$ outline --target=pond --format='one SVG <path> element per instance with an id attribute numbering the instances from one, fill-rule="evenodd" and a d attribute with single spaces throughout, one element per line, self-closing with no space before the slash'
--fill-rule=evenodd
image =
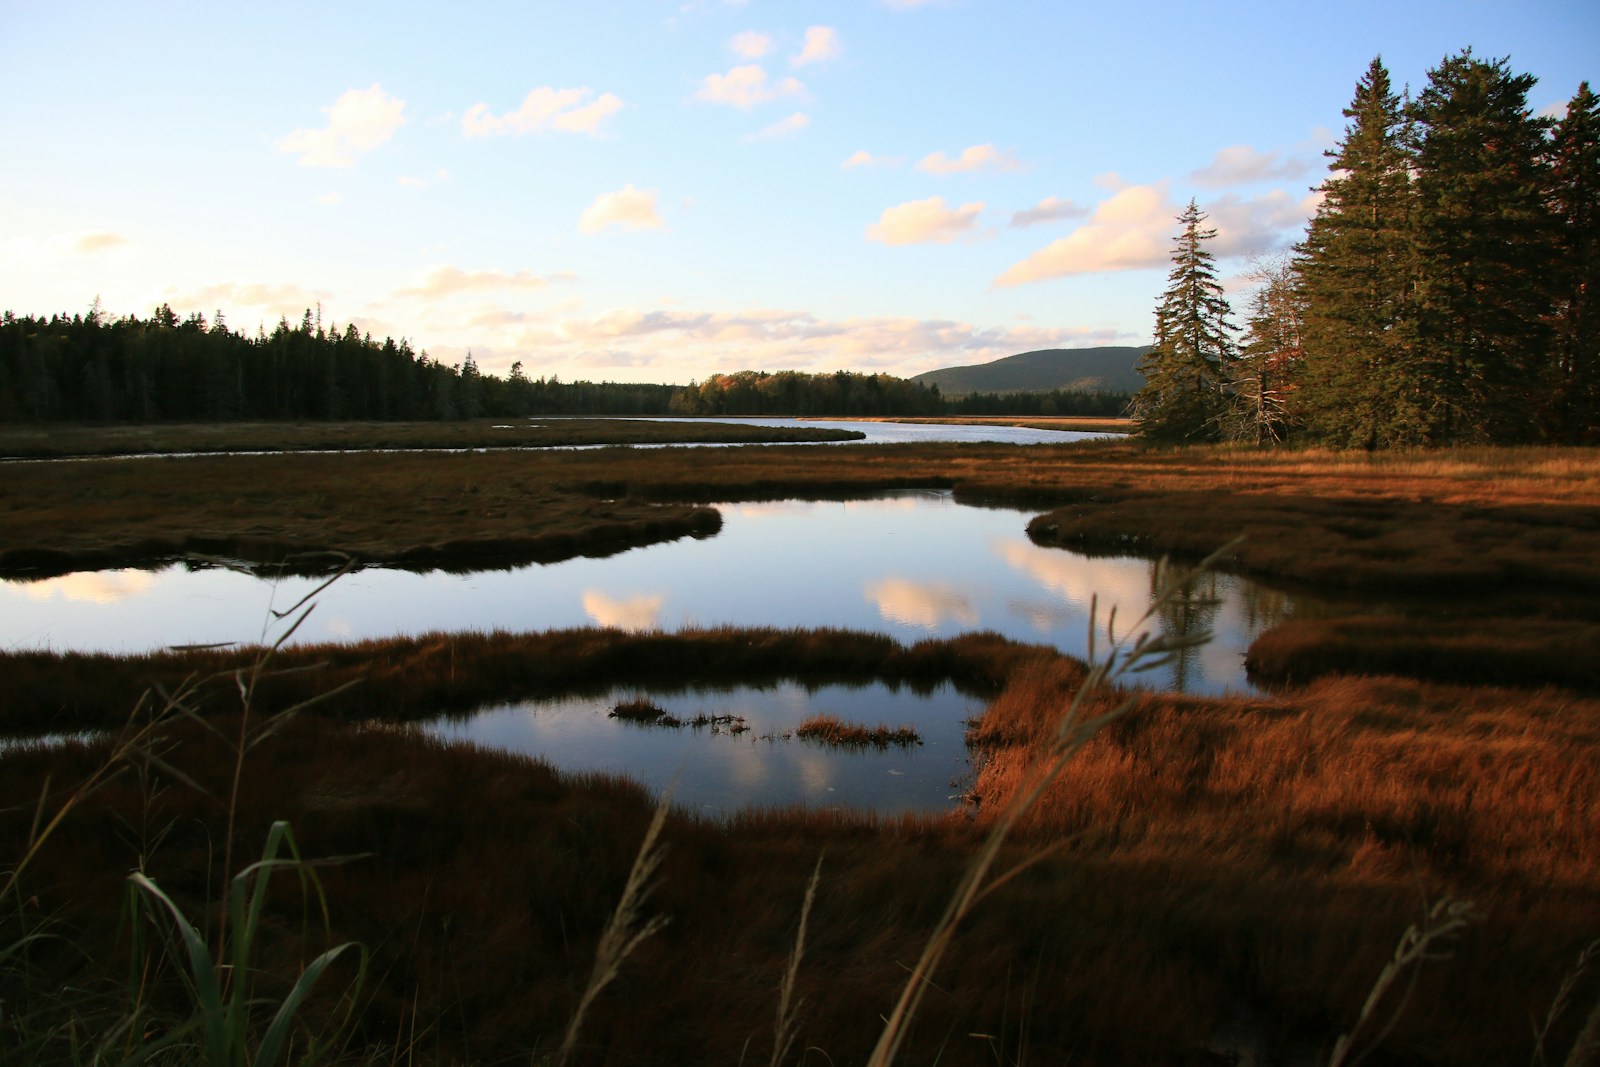
<path id="1" fill-rule="evenodd" d="M 960 807 L 973 775 L 964 741 L 965 721 L 983 712 L 984 702 L 945 685 L 926 695 L 882 685 L 806 687 L 787 683 L 767 688 L 705 689 L 649 694 L 650 702 L 687 724 L 698 716 L 722 720 L 720 724 L 673 727 L 632 723 L 609 714 L 616 705 L 637 695 L 630 689 L 599 696 L 522 702 L 483 710 L 467 718 L 443 718 L 419 728 L 442 739 L 539 756 L 569 772 L 623 774 L 641 782 L 657 796 L 670 789 L 675 806 L 713 818 L 760 807 L 850 808 L 888 814 Z M 794 732 L 806 717 L 828 713 L 846 722 L 870 727 L 911 725 L 920 735 L 919 745 L 843 748 L 797 737 Z"/>

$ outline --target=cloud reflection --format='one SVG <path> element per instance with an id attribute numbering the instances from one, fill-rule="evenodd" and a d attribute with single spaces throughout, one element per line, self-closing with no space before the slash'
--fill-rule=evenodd
<path id="1" fill-rule="evenodd" d="M 867 584 L 863 593 L 869 601 L 875 603 L 881 615 L 888 620 L 933 631 L 946 617 L 964 626 L 975 626 L 980 616 L 969 595 L 945 583 L 921 583 L 899 578 L 889 578 Z"/>
<path id="2" fill-rule="evenodd" d="M 583 593 L 583 606 L 586 613 L 597 625 L 636 632 L 657 629 L 663 604 L 663 596 L 647 596 L 643 595 L 621 600 L 612 598 L 598 591 L 588 590 Z"/>
<path id="3" fill-rule="evenodd" d="M 994 553 L 1014 568 L 1030 576 L 1046 589 L 1060 594 L 1068 601 L 1086 608 L 1096 595 L 1103 611 L 1113 605 L 1120 605 L 1121 612 L 1141 613 L 1150 601 L 1150 562 L 1142 560 L 1109 558 L 1101 559 L 1090 558 L 1056 549 L 1045 549 L 1026 541 L 997 539 L 990 543 Z"/>
<path id="4" fill-rule="evenodd" d="M 120 570 L 100 572 L 81 572 L 21 585 L 21 592 L 31 600 L 42 602 L 56 599 L 85 602 L 103 605 L 115 603 L 143 593 L 154 584 L 155 578 L 150 572 L 137 570 Z"/>

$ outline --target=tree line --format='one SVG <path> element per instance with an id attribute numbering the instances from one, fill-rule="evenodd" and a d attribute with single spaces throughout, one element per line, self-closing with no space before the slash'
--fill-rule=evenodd
<path id="1" fill-rule="evenodd" d="M 555 376 L 530 378 L 519 361 L 502 377 L 480 371 L 470 351 L 460 364 L 446 364 L 391 338 L 378 342 L 352 325 L 327 327 L 308 309 L 297 325 L 282 319 L 270 333 L 259 327 L 253 339 L 229 328 L 220 312 L 210 321 L 197 312 L 181 318 L 165 303 L 148 318 L 106 316 L 96 303 L 87 314 L 38 317 L 0 314 L 0 422 L 118 422 L 280 420 L 434 420 L 541 415 L 830 416 L 935 416 L 945 414 L 1120 414 L 1128 397 L 1066 392 L 945 399 L 936 387 L 884 374 L 745 371 L 713 375 L 687 385 L 562 382 Z"/>
<path id="2" fill-rule="evenodd" d="M 1600 259 L 1600 102 L 1584 81 L 1558 121 L 1531 114 L 1526 97 L 1537 79 L 1510 71 L 1506 60 L 1483 61 L 1467 50 L 1445 59 L 1416 98 L 1396 94 L 1380 58 L 1373 60 L 1344 115 L 1350 121 L 1331 158 L 1319 208 L 1293 253 L 1258 263 L 1246 324 L 1237 328 L 1206 244 L 1216 233 L 1193 201 L 1180 216 L 1169 281 L 1157 306 L 1155 345 L 1139 364 L 1147 382 L 1131 406 L 1142 435 L 1162 442 L 1240 440 L 1262 444 L 1291 438 L 1336 447 L 1378 448 L 1476 443 L 1600 443 L 1600 315 L 1595 306 Z"/>

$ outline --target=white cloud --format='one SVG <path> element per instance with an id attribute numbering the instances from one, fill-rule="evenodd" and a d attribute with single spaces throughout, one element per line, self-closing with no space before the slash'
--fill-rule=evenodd
<path id="1" fill-rule="evenodd" d="M 956 209 L 949 208 L 942 197 L 935 196 L 922 200 L 905 202 L 885 210 L 877 223 L 868 227 L 866 233 L 870 239 L 892 245 L 919 243 L 947 243 L 965 237 L 974 236 L 978 218 L 984 208 L 983 202 L 968 203 Z"/>
<path id="2" fill-rule="evenodd" d="M 276 146 L 282 151 L 298 154 L 301 166 L 344 168 L 353 165 L 357 154 L 369 151 L 388 141 L 405 121 L 404 112 L 405 102 L 384 92 L 377 82 L 368 88 L 348 90 L 323 112 L 328 116 L 327 125 L 319 129 L 297 129 L 279 140 Z"/>
<path id="3" fill-rule="evenodd" d="M 565 319 L 532 326 L 515 340 L 522 346 L 584 358 L 590 365 L 603 366 L 609 357 L 625 357 L 619 365 L 635 365 L 639 354 L 680 355 L 702 369 L 736 370 L 752 366 L 836 369 L 840 366 L 900 366 L 915 362 L 926 363 L 907 373 L 954 363 L 973 363 L 1032 349 L 1110 343 L 1118 336 L 1114 330 L 1014 328 L 994 329 L 956 321 L 877 317 L 827 321 L 803 311 L 754 309 L 738 312 L 618 309 L 587 319 Z M 641 354 L 628 347 L 642 342 Z M 730 356 L 738 361 L 732 366 L 724 365 Z"/>
<path id="4" fill-rule="evenodd" d="M 323 206 L 334 206 L 343 202 L 343 195 L 337 192 L 328 192 L 330 193 L 321 194 L 313 198 L 314 203 Z"/>
<path id="5" fill-rule="evenodd" d="M 796 112 L 788 117 L 770 125 L 751 135 L 746 140 L 759 140 L 790 136 L 801 131 L 810 125 L 811 119 L 805 113 Z"/>
<path id="6" fill-rule="evenodd" d="M 1314 164 L 1302 158 L 1285 157 L 1279 152 L 1261 152 L 1248 145 L 1235 145 L 1220 149 L 1208 165 L 1193 172 L 1191 177 L 1197 184 L 1208 187 L 1221 187 L 1299 178 L 1310 173 Z"/>
<path id="7" fill-rule="evenodd" d="M 1207 223 L 1218 231 L 1209 248 L 1217 258 L 1258 256 L 1284 248 L 1300 236 L 1309 218 L 1314 214 L 1317 198 L 1315 194 L 1297 199 L 1280 190 L 1245 199 L 1229 194 L 1201 207 L 1208 216 Z M 1172 225 L 1172 235 L 1176 235 L 1176 224 Z"/>
<path id="8" fill-rule="evenodd" d="M 1136 343 L 1137 336 L 1101 322 L 1061 329 L 1014 322 L 992 327 L 963 321 L 898 317 L 823 318 L 805 310 L 765 308 L 714 310 L 660 304 L 586 311 L 577 299 L 541 309 L 441 302 L 431 305 L 426 317 L 429 336 L 413 337 L 413 345 L 447 361 L 461 359 L 469 345 L 483 371 L 502 375 L 514 360 L 521 360 L 529 374 L 578 379 L 688 383 L 714 374 L 753 368 L 781 368 L 825 374 L 843 368 L 908 376 L 939 367 L 980 363 L 1028 350 Z M 396 334 L 394 326 L 372 327 L 373 335 Z"/>
<path id="9" fill-rule="evenodd" d="M 579 222 L 579 230 L 585 233 L 596 233 L 610 225 L 632 230 L 661 228 L 663 223 L 657 211 L 657 192 L 653 190 L 638 190 L 630 183 L 620 190 L 599 195 L 583 213 Z"/>
<path id="10" fill-rule="evenodd" d="M 742 59 L 753 61 L 762 58 L 771 48 L 772 40 L 768 35 L 753 31 L 744 31 L 734 36 L 729 43 L 730 49 Z"/>
<path id="11" fill-rule="evenodd" d="M 532 290 L 541 289 L 554 282 L 571 281 L 576 277 L 570 272 L 559 272 L 546 276 L 540 276 L 526 270 L 511 273 L 494 270 L 466 270 L 450 265 L 438 265 L 425 272 L 414 285 L 398 289 L 395 295 L 403 297 L 440 298 L 466 292 L 477 292 L 489 290 Z"/>
<path id="12" fill-rule="evenodd" d="M 537 87 L 529 92 L 517 109 L 498 116 L 491 113 L 487 105 L 480 102 L 468 109 L 462 120 L 464 132 L 469 136 L 519 135 L 549 130 L 598 136 L 601 124 L 624 107 L 623 101 L 612 93 L 605 93 L 590 101 L 594 91 L 586 87 L 568 88 Z"/>
<path id="13" fill-rule="evenodd" d="M 1126 185 L 1097 207 L 1089 222 L 1009 268 L 994 283 L 1004 287 L 1081 274 L 1162 267 L 1170 264 L 1171 248 L 1178 231 L 1176 219 L 1182 209 L 1169 199 L 1165 182 L 1158 185 Z M 1263 254 L 1284 247 L 1296 238 L 1315 209 L 1315 194 L 1295 199 L 1280 190 L 1245 199 L 1231 193 L 1201 207 L 1207 216 L 1206 225 L 1218 231 L 1209 249 L 1217 259 Z"/>
<path id="14" fill-rule="evenodd" d="M 449 171 L 441 168 L 432 177 L 402 176 L 397 177 L 397 183 L 407 188 L 426 189 L 437 183 L 445 181 L 450 177 Z"/>
<path id="15" fill-rule="evenodd" d="M 82 233 L 73 240 L 72 245 L 73 251 L 80 254 L 92 254 L 127 246 L 131 243 L 127 238 L 117 233 L 106 231 Z"/>
<path id="16" fill-rule="evenodd" d="M 916 164 L 916 169 L 932 174 L 943 175 L 981 171 L 1004 172 L 1025 170 L 1022 162 L 1009 153 L 1002 153 L 992 143 L 967 147 L 956 159 L 949 158 L 941 150 L 931 153 Z"/>
<path id="17" fill-rule="evenodd" d="M 824 26 L 811 26 L 806 31 L 804 44 L 800 52 L 789 59 L 791 66 L 798 67 L 830 60 L 842 54 L 842 46 L 837 33 L 833 28 Z"/>
<path id="18" fill-rule="evenodd" d="M 1089 214 L 1090 209 L 1077 204 L 1069 199 L 1063 199 L 1053 196 L 1048 196 L 1032 207 L 1013 213 L 1010 223 L 1010 227 L 1022 227 L 1069 218 L 1083 217 Z"/>
<path id="19" fill-rule="evenodd" d="M 203 309 L 208 314 L 215 309 L 223 309 L 229 318 L 256 317 L 269 322 L 281 317 L 297 322 L 304 311 L 322 304 L 326 308 L 333 304 L 330 290 L 308 288 L 291 284 L 225 282 L 186 291 L 168 288 L 165 298 L 175 309 Z M 240 329 L 244 323 L 236 321 L 231 324 Z"/>
<path id="20" fill-rule="evenodd" d="M 1096 208 L 1089 222 L 1009 268 L 994 283 L 999 286 L 1012 286 L 1070 275 L 1155 267 L 1168 262 L 1171 231 L 1179 209 L 1167 199 L 1166 186 L 1124 186 Z"/>
<path id="21" fill-rule="evenodd" d="M 722 104 L 746 110 L 782 97 L 804 95 L 804 85 L 794 78 L 786 78 L 775 84 L 770 82 L 765 69 L 758 65 L 748 64 L 732 68 L 725 74 L 714 74 L 706 76 L 694 98 L 711 103 Z"/>
<path id="22" fill-rule="evenodd" d="M 848 169 L 859 167 L 898 167 L 904 160 L 900 157 L 874 156 L 866 150 L 859 150 L 842 162 L 841 168 Z"/>

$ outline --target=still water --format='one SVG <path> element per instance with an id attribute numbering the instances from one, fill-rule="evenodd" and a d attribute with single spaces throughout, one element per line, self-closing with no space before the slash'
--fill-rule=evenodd
<path id="1" fill-rule="evenodd" d="M 494 630 L 528 631 L 593 625 L 639 631 L 715 625 L 846 628 L 882 632 L 906 642 L 984 629 L 1081 655 L 1086 646 L 1091 598 L 1098 596 L 1102 616 L 1114 604 L 1126 625 L 1149 603 L 1155 563 L 1137 557 L 1093 558 L 1032 544 L 1024 533 L 1029 512 L 958 505 L 947 491 L 908 491 L 866 500 L 718 505 L 725 524 L 717 536 L 655 545 L 607 557 L 466 574 L 369 569 L 345 576 L 317 597 L 316 609 L 294 637 L 297 642 L 347 641 L 435 631 Z M 0 583 L 0 647 L 135 653 L 173 645 L 255 641 L 272 634 L 271 610 L 287 608 L 320 584 L 314 579 L 263 579 L 222 569 L 190 569 L 180 564 L 162 569 L 84 572 L 41 581 Z M 1216 603 L 1173 608 L 1155 622 L 1172 629 L 1209 624 L 1217 639 L 1147 679 L 1151 684 L 1203 694 L 1246 689 L 1241 657 L 1255 635 L 1289 611 L 1289 597 L 1249 580 L 1225 575 L 1210 577 L 1199 591 Z"/>
<path id="2" fill-rule="evenodd" d="M 1030 512 L 959 505 L 947 491 L 907 491 L 864 500 L 718 505 L 725 524 L 715 537 L 674 541 L 608 557 L 461 575 L 369 569 L 344 576 L 320 594 L 293 642 L 347 641 L 438 631 L 487 630 L 531 631 L 586 626 L 669 631 L 695 626 L 839 627 L 887 634 L 905 643 L 981 630 L 1084 654 L 1092 599 L 1098 597 L 1101 627 L 1112 604 L 1125 629 L 1149 604 L 1156 564 L 1140 558 L 1093 558 L 1032 544 L 1024 533 Z M 950 808 L 968 772 L 962 725 L 982 704 L 947 687 L 927 696 L 880 686 L 813 691 L 791 684 L 768 689 L 646 695 L 678 716 L 741 714 L 750 728 L 742 734 L 631 725 L 607 716 L 612 706 L 635 693 L 501 706 L 465 720 L 440 720 L 423 727 L 445 737 L 542 756 L 563 770 L 625 773 L 659 792 L 675 781 L 674 801 L 691 810 L 722 814 L 748 807 L 788 805 L 869 807 L 882 812 Z M 271 612 L 290 607 L 321 583 L 313 578 L 262 579 L 230 570 L 173 565 L 165 569 L 86 572 L 40 581 L 0 583 L 0 642 L 5 648 L 135 652 L 173 645 L 260 641 L 282 632 Z M 1148 685 L 1199 693 L 1249 690 L 1241 660 L 1252 638 L 1292 610 L 1289 596 L 1240 577 L 1206 577 L 1191 600 L 1160 613 L 1149 626 L 1171 632 L 1208 625 L 1217 637 L 1164 669 L 1140 676 Z M 912 724 L 924 735 L 921 747 L 860 752 L 833 750 L 783 735 L 806 716 L 821 711 L 864 726 Z"/>
<path id="3" fill-rule="evenodd" d="M 699 715 L 740 718 L 740 728 L 639 725 L 609 716 L 615 705 L 636 695 L 631 689 L 602 696 L 521 702 L 483 710 L 466 719 L 440 719 L 421 728 L 443 739 L 543 757 L 568 772 L 622 774 L 634 779 L 658 796 L 669 790 L 675 805 L 687 811 L 718 817 L 758 807 L 850 808 L 888 814 L 959 807 L 973 775 L 964 741 L 965 721 L 981 713 L 985 703 L 945 685 L 926 695 L 882 685 L 805 687 L 793 682 L 766 688 L 708 689 L 649 694 L 652 703 L 685 722 Z M 809 716 L 826 713 L 860 725 L 912 726 L 921 736 L 921 745 L 843 750 L 793 736 L 794 729 Z"/>

